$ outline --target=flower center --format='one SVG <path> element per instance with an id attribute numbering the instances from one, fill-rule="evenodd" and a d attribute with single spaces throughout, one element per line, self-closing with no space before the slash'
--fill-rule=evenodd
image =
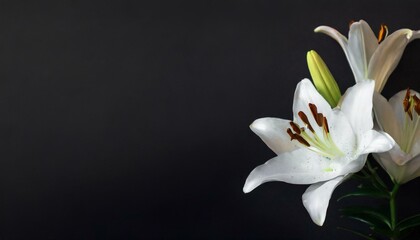
<path id="1" fill-rule="evenodd" d="M 403 135 L 402 140 L 401 149 L 407 153 L 411 151 L 412 146 L 415 141 L 414 140 L 419 124 L 420 104 L 420 100 L 416 94 L 410 95 L 410 89 L 407 90 L 405 97 L 403 101 L 403 107 L 405 114 L 405 119 L 403 129 Z"/>
<path id="2" fill-rule="evenodd" d="M 326 157 L 331 158 L 344 155 L 342 151 L 338 148 L 331 137 L 329 130 L 328 122 L 326 117 L 322 113 L 318 113 L 317 108 L 315 104 L 309 103 L 309 107 L 311 111 L 313 118 L 318 126 L 316 127 L 321 130 L 322 135 L 314 129 L 309 120 L 307 115 L 302 111 L 298 112 L 298 116 L 305 125 L 304 127 L 300 127 L 298 123 L 291 121 L 290 124 L 291 128 L 287 128 L 287 134 L 291 137 L 291 141 L 295 140 L 309 149 L 321 155 Z"/>

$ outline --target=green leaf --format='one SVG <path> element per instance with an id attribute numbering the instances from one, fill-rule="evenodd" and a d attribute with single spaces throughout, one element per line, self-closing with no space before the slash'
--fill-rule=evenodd
<path id="1" fill-rule="evenodd" d="M 394 232 L 392 230 L 388 229 L 381 228 L 377 227 L 371 227 L 372 230 L 376 233 L 389 237 L 394 236 Z"/>
<path id="2" fill-rule="evenodd" d="M 416 214 L 401 221 L 397 224 L 397 228 L 401 231 L 415 227 L 420 226 L 420 214 Z"/>
<path id="3" fill-rule="evenodd" d="M 347 231 L 356 235 L 365 239 L 370 240 L 375 240 L 375 239 L 371 237 L 364 234 L 358 232 L 354 230 L 349 229 L 341 227 L 336 227 L 341 230 Z"/>
<path id="4" fill-rule="evenodd" d="M 413 239 L 410 236 L 410 234 L 415 230 L 412 228 L 408 228 L 410 229 L 406 229 L 402 231 L 399 231 L 399 240 L 408 239 L 406 240 Z"/>
<path id="5" fill-rule="evenodd" d="M 341 209 L 341 211 L 343 215 L 348 217 L 365 223 L 373 227 L 379 228 L 382 229 L 390 228 L 391 226 L 390 220 L 389 220 L 388 216 L 382 213 L 381 210 L 367 207 L 357 206 L 359 207 L 349 207 Z"/>
<path id="6" fill-rule="evenodd" d="M 363 196 L 377 198 L 382 198 L 389 199 L 389 195 L 388 192 L 384 192 L 377 189 L 378 188 L 364 187 L 359 187 L 357 190 L 340 197 L 337 201 L 339 201 L 345 198 L 353 196 L 358 196 L 356 197 Z"/>
<path id="7" fill-rule="evenodd" d="M 370 176 L 367 176 L 363 174 L 355 173 L 353 174 L 352 174 L 350 178 L 353 178 L 357 180 L 364 181 L 370 179 Z"/>
<path id="8" fill-rule="evenodd" d="M 372 166 L 369 160 L 368 162 L 367 160 L 366 165 L 367 167 L 371 173 L 372 181 L 373 185 L 379 189 L 382 190 L 387 191 L 387 187 L 386 185 L 377 173 L 378 167 L 372 167 Z"/>

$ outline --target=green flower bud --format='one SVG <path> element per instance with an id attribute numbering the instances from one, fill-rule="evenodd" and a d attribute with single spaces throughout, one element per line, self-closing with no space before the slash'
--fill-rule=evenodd
<path id="1" fill-rule="evenodd" d="M 324 61 L 322 59 L 313 49 L 307 53 L 307 62 L 310 73 L 315 86 L 317 90 L 327 101 L 332 107 L 336 107 L 339 102 L 341 97 L 341 93 L 336 81 L 335 80 Z"/>

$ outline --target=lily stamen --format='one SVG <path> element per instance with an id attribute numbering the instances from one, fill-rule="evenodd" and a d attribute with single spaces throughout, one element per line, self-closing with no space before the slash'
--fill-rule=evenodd
<path id="1" fill-rule="evenodd" d="M 305 123 L 307 128 L 313 133 L 315 132 L 306 115 L 304 112 L 300 111 L 298 114 L 298 115 L 303 122 Z"/>
<path id="2" fill-rule="evenodd" d="M 381 23 L 380 29 L 378 35 L 378 44 L 382 42 L 388 35 L 388 29 L 386 25 L 382 24 Z"/>
<path id="3" fill-rule="evenodd" d="M 341 150 L 337 147 L 330 135 L 330 133 L 327 118 L 321 113 L 319 113 L 315 104 L 309 103 L 309 108 L 312 114 L 313 119 L 317 123 L 318 127 L 322 130 L 322 134 L 323 135 L 319 136 L 312 126 L 309 120 L 307 115 L 302 111 L 298 112 L 298 116 L 305 125 L 302 129 L 298 124 L 294 122 L 290 122 L 291 128 L 287 128 L 287 132 L 291 139 L 291 140 L 296 140 L 300 143 L 304 145 L 309 149 L 322 155 L 329 158 L 332 158 L 336 156 L 342 156 L 343 154 Z M 309 129 L 311 133 L 310 135 L 304 130 Z"/>
<path id="4" fill-rule="evenodd" d="M 301 134 L 301 130 L 299 126 L 295 123 L 294 122 L 290 122 L 290 124 L 293 130 L 294 131 L 298 134 Z"/>
<path id="5" fill-rule="evenodd" d="M 314 118 L 319 127 L 322 127 L 323 125 L 324 117 L 322 113 L 318 113 L 316 105 L 315 105 L 311 103 L 309 103 L 309 107 Z"/>
<path id="6" fill-rule="evenodd" d="M 402 103 L 404 111 L 406 114 L 404 123 L 403 132 L 402 147 L 401 145 L 402 150 L 406 152 L 410 152 L 412 147 L 414 138 L 416 134 L 419 124 L 420 104 L 420 100 L 416 94 L 411 95 L 410 89 L 407 89 L 405 96 Z"/>

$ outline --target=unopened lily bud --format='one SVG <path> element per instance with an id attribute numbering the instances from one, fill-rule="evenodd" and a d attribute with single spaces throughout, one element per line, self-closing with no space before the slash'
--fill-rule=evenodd
<path id="1" fill-rule="evenodd" d="M 335 80 L 324 61 L 322 59 L 313 49 L 307 53 L 307 62 L 310 73 L 315 86 L 317 90 L 327 101 L 333 108 L 337 106 L 339 102 L 341 97 L 341 93 L 336 81 Z"/>

